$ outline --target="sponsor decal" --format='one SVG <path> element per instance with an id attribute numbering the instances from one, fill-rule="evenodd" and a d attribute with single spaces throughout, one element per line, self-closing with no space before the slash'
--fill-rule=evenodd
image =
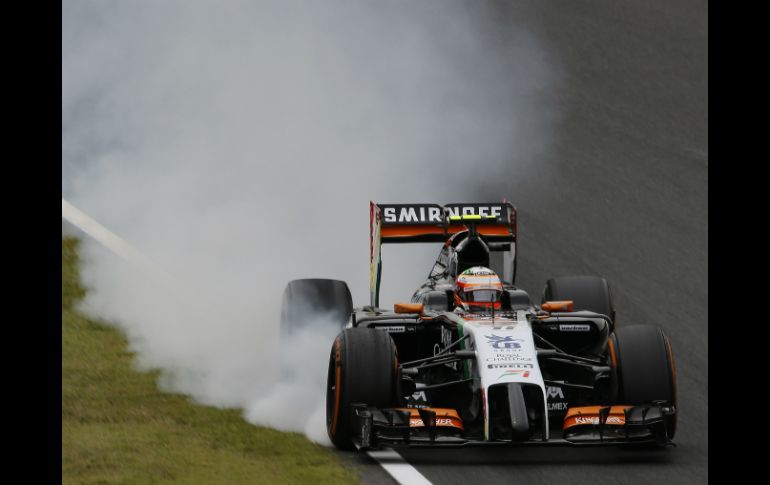
<path id="1" fill-rule="evenodd" d="M 564 395 L 563 391 L 561 387 L 553 386 L 547 386 L 546 391 L 547 396 L 547 400 L 558 399 L 564 399 Z M 558 402 L 548 402 L 547 407 L 548 411 L 566 411 L 568 408 L 568 402 L 560 401 L 562 402 L 556 401 Z"/>
<path id="2" fill-rule="evenodd" d="M 566 411 L 568 408 L 568 403 L 566 402 L 555 402 L 553 403 L 548 403 L 548 411 Z"/>
<path id="3" fill-rule="evenodd" d="M 499 380 L 505 377 L 516 376 L 524 378 L 528 378 L 530 375 L 530 371 L 528 370 L 510 370 L 504 372 L 499 376 L 497 380 Z"/>
<path id="4" fill-rule="evenodd" d="M 440 418 L 436 417 L 435 422 L 436 426 L 454 426 L 454 424 L 450 418 Z M 419 418 L 410 418 L 410 427 L 419 427 L 424 426 L 423 421 Z"/>
<path id="5" fill-rule="evenodd" d="M 590 325 L 586 324 L 559 324 L 559 331 L 590 331 Z"/>
<path id="6" fill-rule="evenodd" d="M 578 425 L 586 424 L 590 424 L 599 425 L 599 416 L 588 416 L 590 417 L 583 416 L 579 416 L 575 418 L 575 424 Z M 619 425 L 624 424 L 624 419 L 620 417 L 614 416 L 609 416 L 606 421 L 606 424 L 615 424 Z"/>
<path id="7" fill-rule="evenodd" d="M 555 398 L 559 398 L 564 399 L 564 395 L 561 387 L 549 386 L 547 388 L 547 397 L 550 399 Z"/>
<path id="8" fill-rule="evenodd" d="M 503 205 L 477 206 L 458 206 L 446 206 L 449 216 L 457 217 L 458 216 L 477 215 L 483 218 L 493 217 L 500 218 L 503 209 Z"/>
<path id="9" fill-rule="evenodd" d="M 488 343 L 492 345 L 493 348 L 500 350 L 506 350 L 521 349 L 521 344 L 519 343 L 525 341 L 519 338 L 515 338 L 512 336 L 500 336 L 492 334 L 493 335 L 484 335 L 488 339 Z"/>
<path id="10" fill-rule="evenodd" d="M 441 353 L 448 345 L 446 343 L 443 350 L 441 346 L 439 343 L 435 343 L 433 349 L 433 355 L 435 356 Z M 458 362 L 453 362 L 451 363 L 447 363 L 443 365 L 454 370 L 457 370 Z"/>
<path id="11" fill-rule="evenodd" d="M 493 357 L 487 357 L 486 360 L 488 362 L 509 362 L 524 361 L 531 362 L 533 359 L 529 357 L 525 357 L 518 354 L 497 354 Z"/>
<path id="12" fill-rule="evenodd" d="M 444 222 L 442 206 L 433 204 L 395 204 L 391 205 L 378 205 L 381 211 L 383 224 L 440 224 Z M 449 217 L 468 216 L 479 216 L 484 219 L 496 218 L 496 222 L 504 222 L 507 212 L 502 205 L 497 204 L 489 205 L 475 205 L 453 205 L 445 206 Z"/>
<path id="13" fill-rule="evenodd" d="M 521 363 L 519 362 L 512 363 L 506 363 L 492 364 L 488 364 L 488 369 L 514 368 L 525 369 L 529 369 L 534 368 L 532 364 Z"/>
<path id="14" fill-rule="evenodd" d="M 436 223 L 438 224 L 442 223 L 442 211 L 441 207 L 434 205 L 396 205 L 392 206 L 381 206 L 383 217 L 383 223 L 388 224 L 411 223 Z"/>
<path id="15" fill-rule="evenodd" d="M 427 402 L 427 397 L 425 393 L 425 391 L 416 391 L 411 396 L 413 400 L 418 401 L 422 401 Z"/>
<path id="16" fill-rule="evenodd" d="M 376 328 L 382 330 L 384 330 L 390 333 L 404 333 L 406 330 L 405 326 L 378 326 L 374 328 Z"/>

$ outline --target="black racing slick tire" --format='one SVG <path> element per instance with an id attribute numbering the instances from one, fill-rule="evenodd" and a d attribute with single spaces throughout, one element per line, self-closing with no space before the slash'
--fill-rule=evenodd
<path id="1" fill-rule="evenodd" d="M 353 311 L 352 297 L 347 284 L 343 281 L 328 279 L 299 279 L 290 281 L 285 288 L 282 299 L 281 322 L 281 335 L 287 335 L 312 322 L 321 318 L 325 321 L 330 321 L 341 329 L 346 325 Z"/>
<path id="2" fill-rule="evenodd" d="M 612 322 L 613 328 L 615 323 L 615 311 L 612 300 L 609 284 L 605 278 L 594 276 L 567 276 L 553 278 L 547 281 L 543 294 L 542 302 L 572 300 L 576 311 L 586 310 L 608 316 Z"/>
<path id="3" fill-rule="evenodd" d="M 398 406 L 398 361 L 396 347 L 390 335 L 386 331 L 363 328 L 348 328 L 337 336 L 331 350 L 327 379 L 326 414 L 327 432 L 334 446 L 343 450 L 353 449 L 351 420 L 353 403 L 360 403 L 381 408 L 389 408 Z"/>
<path id="4" fill-rule="evenodd" d="M 677 410 L 676 379 L 676 370 L 670 341 L 659 327 L 647 325 L 633 325 L 618 329 L 610 338 L 610 355 L 617 381 L 618 403 L 626 405 L 641 405 L 662 402 L 666 406 L 672 406 Z M 668 438 L 673 439 L 676 430 L 677 412 L 668 416 L 666 424 Z"/>

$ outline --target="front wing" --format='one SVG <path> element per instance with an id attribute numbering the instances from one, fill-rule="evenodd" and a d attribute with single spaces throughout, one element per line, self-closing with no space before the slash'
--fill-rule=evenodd
<path id="1" fill-rule="evenodd" d="M 354 405 L 352 410 L 353 442 L 359 450 L 386 447 L 452 447 L 482 445 L 537 446 L 636 445 L 643 444 L 674 445 L 667 435 L 667 417 L 675 412 L 673 408 L 656 404 L 640 406 L 592 406 L 571 408 L 565 417 L 562 437 L 557 439 L 541 439 L 522 441 L 498 439 L 488 441 L 481 439 L 471 439 L 464 437 L 463 424 L 454 410 L 423 408 L 419 409 L 393 408 L 381 409 L 361 403 Z"/>

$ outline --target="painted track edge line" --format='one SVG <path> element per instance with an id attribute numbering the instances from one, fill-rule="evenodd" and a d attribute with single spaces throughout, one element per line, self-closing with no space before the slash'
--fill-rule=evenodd
<path id="1" fill-rule="evenodd" d="M 62 197 L 62 218 L 85 233 L 105 247 L 120 257 L 150 274 L 169 288 L 177 287 L 177 283 L 174 278 L 164 271 L 160 269 L 158 265 L 148 259 L 136 249 L 124 240 L 67 201 Z"/>
<path id="2" fill-rule="evenodd" d="M 405 461 L 402 456 L 392 449 L 387 449 L 383 450 L 369 451 L 366 453 L 381 465 L 383 469 L 402 485 L 432 485 L 432 483 L 414 467 Z"/>

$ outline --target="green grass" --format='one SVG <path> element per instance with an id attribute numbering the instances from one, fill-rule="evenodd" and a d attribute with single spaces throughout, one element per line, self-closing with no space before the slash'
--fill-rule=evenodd
<path id="1" fill-rule="evenodd" d="M 327 448 L 314 444 L 301 435 L 254 426 L 244 421 L 238 410 L 224 410 L 195 404 L 186 396 L 160 392 L 156 385 L 157 373 L 139 373 L 131 367 L 133 357 L 121 332 L 76 311 L 75 306 L 86 294 L 79 277 L 78 239 L 62 237 L 62 473 L 63 483 L 346 483 L 358 483 L 356 471 L 339 462 L 339 458 Z"/>

